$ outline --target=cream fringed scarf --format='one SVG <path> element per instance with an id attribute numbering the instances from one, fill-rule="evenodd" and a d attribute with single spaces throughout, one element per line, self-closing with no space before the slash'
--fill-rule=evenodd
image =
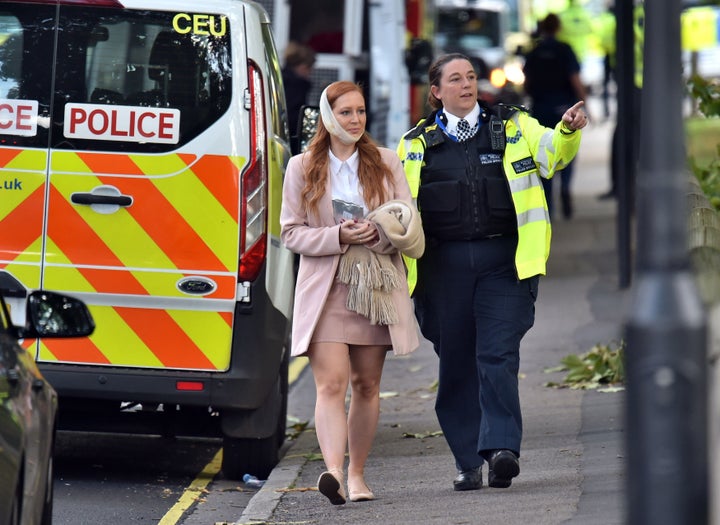
<path id="1" fill-rule="evenodd" d="M 395 324 L 398 320 L 392 300 L 392 291 L 399 286 L 399 277 L 396 269 L 391 260 L 390 256 L 373 252 L 362 245 L 351 245 L 340 260 L 338 271 L 338 280 L 348 285 L 347 308 L 370 319 L 371 324 L 378 324 L 382 325 Z"/>
<path id="2" fill-rule="evenodd" d="M 341 258 L 338 270 L 338 280 L 348 285 L 349 291 L 346 305 L 348 309 L 370 319 L 371 324 L 387 325 L 398 323 L 398 318 L 392 299 L 392 292 L 399 287 L 402 278 L 389 255 L 376 253 L 362 245 L 351 245 Z M 420 257 L 424 250 L 424 236 L 418 212 L 413 206 L 402 201 L 394 200 L 386 203 L 370 213 L 366 219 L 375 223 L 381 236 L 385 237 L 393 246 L 406 255 L 415 258 Z"/>

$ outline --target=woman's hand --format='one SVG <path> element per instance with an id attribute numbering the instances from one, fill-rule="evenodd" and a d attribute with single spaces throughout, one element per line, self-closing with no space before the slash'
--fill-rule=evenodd
<path id="1" fill-rule="evenodd" d="M 340 225 L 340 244 L 364 244 L 377 242 L 379 236 L 375 226 L 372 222 L 357 220 L 345 220 Z"/>
<path id="2" fill-rule="evenodd" d="M 562 121 L 567 129 L 572 132 L 584 128 L 587 124 L 589 119 L 583 107 L 585 105 L 584 101 L 579 101 L 565 112 L 562 117 Z"/>

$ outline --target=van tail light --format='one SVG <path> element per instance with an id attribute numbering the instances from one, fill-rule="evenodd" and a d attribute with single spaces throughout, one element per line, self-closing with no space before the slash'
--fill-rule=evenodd
<path id="1" fill-rule="evenodd" d="M 265 263 L 267 244 L 267 207 L 268 165 L 265 153 L 267 149 L 266 111 L 262 76 L 259 69 L 254 63 L 250 62 L 248 67 L 251 153 L 251 159 L 241 178 L 240 255 L 238 281 L 252 281 L 256 279 Z"/>

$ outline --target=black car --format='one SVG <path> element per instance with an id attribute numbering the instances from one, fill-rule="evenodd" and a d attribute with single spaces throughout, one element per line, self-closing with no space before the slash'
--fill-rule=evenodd
<path id="1" fill-rule="evenodd" d="M 48 525 L 52 522 L 53 447 L 57 408 L 57 394 L 41 374 L 29 349 L 37 346 L 37 338 L 82 337 L 91 334 L 94 329 L 94 322 L 85 304 L 74 298 L 47 291 L 35 291 L 28 295 L 14 287 L 7 287 L 7 279 L 0 279 L 0 525 L 34 524 Z M 16 307 L 19 298 L 26 303 L 24 326 L 13 326 L 9 302 Z"/>

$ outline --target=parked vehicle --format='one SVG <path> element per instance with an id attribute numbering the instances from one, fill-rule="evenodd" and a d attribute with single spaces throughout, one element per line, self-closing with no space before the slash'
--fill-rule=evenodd
<path id="1" fill-rule="evenodd" d="M 518 30 L 517 10 L 512 8 L 515 3 L 502 0 L 436 0 L 435 5 L 437 21 L 434 42 L 436 54 L 456 52 L 465 54 L 474 62 L 481 83 L 481 89 L 492 103 L 502 102 L 515 104 L 521 102 L 520 92 L 524 81 L 522 70 L 522 60 L 515 54 L 516 49 L 508 50 Z"/>
<path id="2" fill-rule="evenodd" d="M 283 172 L 290 154 L 281 72 L 267 14 L 256 2 L 241 0 L 5 0 L 0 3 L 0 213 L 0 265 L 28 290 L 55 289 L 84 300 L 98 324 L 93 336 L 74 346 L 44 340 L 35 353 L 40 369 L 60 394 L 60 429 L 219 437 L 223 438 L 223 472 L 229 478 L 240 479 L 245 472 L 264 478 L 277 462 L 286 424 L 288 342 L 294 288 L 293 255 L 281 245 L 279 218 Z"/>
<path id="3" fill-rule="evenodd" d="M 53 490 L 53 448 L 57 417 L 57 394 L 40 372 L 31 354 L 28 350 L 38 344 L 36 338 L 74 338 L 87 336 L 93 332 L 94 322 L 85 305 L 77 299 L 47 291 L 35 291 L 28 295 L 26 312 L 12 312 L 17 317 L 27 319 L 23 326 L 14 326 L 11 320 L 10 302 L 14 309 L 25 300 L 17 282 L 8 273 L 0 272 L 0 523 L 7 525 L 49 525 L 52 520 Z M 61 342 L 68 348 L 73 348 L 78 339 L 69 339 Z"/>

